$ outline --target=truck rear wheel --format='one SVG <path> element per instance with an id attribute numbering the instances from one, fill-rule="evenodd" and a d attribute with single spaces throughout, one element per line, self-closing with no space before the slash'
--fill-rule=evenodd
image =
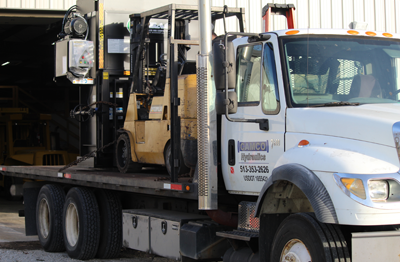
<path id="1" fill-rule="evenodd" d="M 99 210 L 95 195 L 91 190 L 84 188 L 79 188 L 75 187 L 75 188 L 70 189 L 66 197 L 63 212 L 63 226 L 64 240 L 67 253 L 71 258 L 84 260 L 94 258 L 98 250 L 100 235 L 100 219 Z"/>
<path id="2" fill-rule="evenodd" d="M 107 190 L 96 190 L 96 197 L 99 208 L 100 216 L 100 222 L 101 230 L 99 247 L 96 256 L 98 258 L 106 259 L 115 258 L 119 256 L 122 245 L 122 208 L 120 200 L 118 196 L 115 192 Z"/>
<path id="3" fill-rule="evenodd" d="M 36 210 L 36 226 L 38 234 L 39 240 L 44 250 L 48 252 L 57 252 L 65 250 L 64 243 L 62 228 L 62 212 L 65 200 L 65 193 L 62 187 L 57 185 L 51 185 L 49 184 L 42 187 L 40 191 L 37 199 Z"/>
<path id="4" fill-rule="evenodd" d="M 142 164 L 133 162 L 131 156 L 131 150 L 130 141 L 128 135 L 124 134 L 120 135 L 117 141 L 116 152 L 116 158 L 117 166 L 120 172 L 122 173 L 131 172 L 135 173 L 136 172 L 140 172 L 142 168 Z"/>
<path id="5" fill-rule="evenodd" d="M 339 228 L 334 225 L 329 225 L 320 223 L 311 215 L 307 213 L 301 213 L 297 214 L 291 215 L 284 220 L 279 227 L 275 236 L 271 250 L 271 262 L 290 262 L 327 261 L 350 261 L 349 253 L 345 242 Z"/>

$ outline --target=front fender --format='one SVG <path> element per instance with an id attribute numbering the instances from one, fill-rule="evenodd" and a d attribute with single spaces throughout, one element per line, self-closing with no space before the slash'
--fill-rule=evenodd
<path id="1" fill-rule="evenodd" d="M 271 177 L 267 180 L 262 189 L 258 198 L 256 206 L 256 216 L 259 216 L 263 204 L 268 191 L 276 181 L 287 181 L 298 187 L 304 194 L 306 196 L 312 207 L 318 220 L 324 223 L 338 223 L 338 219 L 336 213 L 335 208 L 332 202 L 330 195 L 321 181 L 311 170 L 299 164 L 292 163 L 292 164 L 281 165 L 273 170 Z"/>

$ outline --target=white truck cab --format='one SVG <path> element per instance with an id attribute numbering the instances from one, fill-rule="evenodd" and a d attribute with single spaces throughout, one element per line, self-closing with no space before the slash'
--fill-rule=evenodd
<path id="1" fill-rule="evenodd" d="M 221 161 L 224 183 L 229 193 L 240 195 L 258 195 L 256 215 L 269 214 L 291 214 L 299 212 L 313 212 L 319 222 L 344 226 L 379 226 L 400 224 L 400 176 L 399 172 L 400 108 L 399 100 L 400 78 L 400 35 L 358 30 L 292 29 L 261 34 L 258 42 L 246 37 L 238 38 L 232 41 L 235 47 L 236 63 L 236 75 L 237 113 L 222 118 L 221 137 Z M 243 119 L 268 119 L 268 129 L 260 128 L 257 121 L 246 123 Z M 362 261 L 365 257 L 353 244 L 352 261 Z M 279 241 L 275 234 L 274 245 Z M 260 227 L 266 227 L 261 219 Z"/>

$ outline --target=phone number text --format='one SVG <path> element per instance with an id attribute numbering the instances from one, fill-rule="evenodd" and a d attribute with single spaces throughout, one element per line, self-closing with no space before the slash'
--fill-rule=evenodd
<path id="1" fill-rule="evenodd" d="M 269 173 L 269 169 L 268 166 L 257 166 L 245 165 L 241 165 L 240 168 L 240 172 L 245 173 Z"/>

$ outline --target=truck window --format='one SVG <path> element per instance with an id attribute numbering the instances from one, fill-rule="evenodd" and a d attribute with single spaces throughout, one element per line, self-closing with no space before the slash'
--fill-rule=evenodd
<path id="1" fill-rule="evenodd" d="M 299 55 L 298 56 L 294 55 L 295 56 L 289 56 L 288 59 L 290 66 L 290 83 L 293 87 L 292 91 L 293 97 L 296 101 L 305 99 L 310 96 L 314 98 L 308 98 L 311 99 L 320 98 L 325 96 L 327 84 L 330 68 L 321 68 L 322 66 L 320 62 L 321 58 L 317 57 L 306 59 L 307 56 Z M 308 61 L 309 65 L 306 65 Z"/>
<path id="2" fill-rule="evenodd" d="M 316 35 L 308 38 L 300 36 L 282 38 L 285 55 L 283 61 L 287 68 L 287 77 L 289 84 L 288 92 L 292 106 L 304 107 L 316 105 L 323 106 L 329 103 L 344 102 L 365 104 L 374 103 L 398 103 L 400 84 L 397 77 L 400 67 L 398 61 L 400 57 L 400 44 L 398 40 L 392 39 L 379 39 L 355 37 L 333 37 Z"/>
<path id="3" fill-rule="evenodd" d="M 273 48 L 272 43 L 266 43 L 264 47 L 263 59 L 262 82 L 262 110 L 264 114 L 275 114 L 279 113 L 279 95 L 277 82 L 275 62 Z"/>
<path id="4" fill-rule="evenodd" d="M 261 57 L 262 45 L 260 44 L 253 45 L 249 45 L 243 46 L 238 47 L 237 56 L 237 90 L 239 106 L 258 106 L 260 99 L 260 92 L 261 70 Z"/>

